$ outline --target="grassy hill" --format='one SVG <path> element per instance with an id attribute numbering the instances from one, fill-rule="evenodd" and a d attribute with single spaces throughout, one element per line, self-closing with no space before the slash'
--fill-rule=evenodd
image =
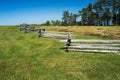
<path id="1" fill-rule="evenodd" d="M 59 39 L 42 38 L 38 38 L 38 32 L 25 34 L 23 31 L 19 31 L 18 27 L 0 27 L 0 80 L 120 80 L 120 55 L 114 54 L 106 54 L 94 53 L 92 54 L 80 52 L 68 52 L 70 53 L 65 52 L 63 48 L 64 44 L 60 44 Z M 75 35 L 76 33 L 76 38 L 85 39 L 116 39 L 120 40 L 120 27 L 43 27 L 49 30 L 59 31 L 63 31 L 70 32 L 68 31 L 74 32 Z"/>

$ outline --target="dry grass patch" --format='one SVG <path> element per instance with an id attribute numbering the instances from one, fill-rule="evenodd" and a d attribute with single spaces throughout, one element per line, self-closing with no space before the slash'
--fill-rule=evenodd
<path id="1" fill-rule="evenodd" d="M 45 28 L 48 30 L 60 31 L 65 32 L 72 32 L 77 33 L 81 35 L 81 34 L 85 35 L 96 36 L 105 37 L 111 39 L 120 39 L 120 27 L 119 26 L 117 27 L 113 26 L 101 27 L 96 26 L 98 27 L 90 26 L 72 26 L 74 27 L 68 26 L 65 27 L 61 26 L 51 27 L 53 26 Z"/>

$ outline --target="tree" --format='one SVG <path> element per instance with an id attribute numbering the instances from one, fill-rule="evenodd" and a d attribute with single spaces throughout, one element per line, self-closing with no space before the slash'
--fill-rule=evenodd
<path id="1" fill-rule="evenodd" d="M 111 0 L 111 3 L 110 3 L 112 7 L 112 21 L 114 25 L 120 25 L 120 15 L 119 17 L 120 13 L 120 0 Z"/>
<path id="2" fill-rule="evenodd" d="M 88 21 L 87 25 L 93 25 L 94 23 L 93 17 L 92 4 L 89 4 L 87 8 L 87 21 Z"/>
<path id="3" fill-rule="evenodd" d="M 46 21 L 46 26 L 50 26 L 50 21 Z"/>
<path id="4" fill-rule="evenodd" d="M 45 21 L 47 22 L 41 24 L 41 26 L 50 26 L 51 25 L 49 20 Z"/>
<path id="5" fill-rule="evenodd" d="M 69 17 L 69 25 L 72 26 L 76 25 L 77 23 L 76 18 L 77 20 L 78 15 L 76 14 L 71 13 Z"/>
<path id="6" fill-rule="evenodd" d="M 64 11 L 63 14 L 62 21 L 62 25 L 67 26 L 69 25 L 69 15 L 70 15 L 69 11 Z"/>
<path id="7" fill-rule="evenodd" d="M 51 24 L 53 26 L 60 26 L 61 25 L 61 21 L 57 20 L 53 21 L 52 19 Z"/>
<path id="8" fill-rule="evenodd" d="M 83 8 L 81 12 L 80 10 L 81 14 L 80 12 L 81 16 L 81 22 L 83 26 L 87 25 L 87 18 L 88 20 L 87 15 L 87 9 L 85 8 Z"/>
<path id="9" fill-rule="evenodd" d="M 120 0 L 98 0 L 98 1 L 93 4 L 94 5 L 90 4 L 85 8 L 84 8 L 77 13 L 79 14 L 70 13 L 69 11 L 65 11 L 64 10 L 62 19 L 61 23 L 62 25 L 67 26 L 81 25 L 86 26 L 86 25 L 89 26 L 89 25 L 102 26 L 116 25 L 120 25 Z M 82 19 L 81 20 L 77 22 L 77 19 L 78 17 Z"/>

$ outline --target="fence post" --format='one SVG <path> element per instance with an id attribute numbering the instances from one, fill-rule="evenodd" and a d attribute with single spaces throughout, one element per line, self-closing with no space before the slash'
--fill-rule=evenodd
<path id="1" fill-rule="evenodd" d="M 29 33 L 30 32 L 30 28 L 25 28 L 25 33 Z"/>
<path id="2" fill-rule="evenodd" d="M 25 28 L 25 33 L 27 33 L 27 28 Z"/>
<path id="3" fill-rule="evenodd" d="M 35 31 L 35 27 L 33 26 L 34 27 L 30 27 L 30 31 Z"/>
<path id="4" fill-rule="evenodd" d="M 65 51 L 68 52 L 69 52 L 69 47 L 71 44 L 71 40 L 72 39 L 68 38 L 66 44 L 66 46 Z"/>
<path id="5" fill-rule="evenodd" d="M 39 29 L 39 37 L 43 37 L 43 36 L 45 29 Z"/>
<path id="6" fill-rule="evenodd" d="M 39 38 L 43 36 L 41 34 L 41 30 L 40 28 L 38 34 L 39 32 Z"/>

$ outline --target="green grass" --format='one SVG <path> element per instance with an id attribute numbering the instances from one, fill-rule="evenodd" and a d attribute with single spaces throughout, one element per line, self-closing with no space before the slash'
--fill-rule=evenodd
<path id="1" fill-rule="evenodd" d="M 34 33 L 24 34 L 24 32 L 19 30 L 17 27 L 0 27 L 0 80 L 120 80 L 120 55 L 112 54 L 102 54 L 98 53 L 98 54 L 93 53 L 93 54 L 79 52 L 68 52 L 70 53 L 65 52 L 63 48 L 64 44 L 60 43 L 58 39 L 42 38 L 38 38 L 38 36 L 37 32 Z M 103 39 L 103 37 L 92 36 L 88 35 L 82 35 L 78 33 L 75 34 L 77 34 L 76 38 L 77 37 L 88 39 Z"/>

